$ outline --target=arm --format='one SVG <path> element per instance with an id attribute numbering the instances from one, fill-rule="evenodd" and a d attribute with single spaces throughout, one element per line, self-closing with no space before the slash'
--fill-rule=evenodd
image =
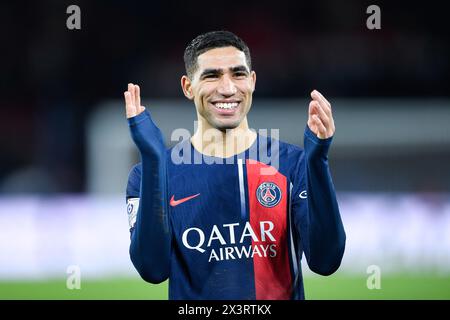
<path id="1" fill-rule="evenodd" d="M 171 239 L 169 229 L 167 211 L 167 188 L 166 151 L 161 132 L 152 121 L 149 113 L 140 104 L 140 96 L 139 87 L 129 83 L 125 96 L 127 118 L 132 138 L 140 152 L 142 166 L 139 207 L 135 224 L 132 230 L 130 249 L 130 256 L 133 264 L 143 279 L 152 283 L 160 283 L 168 278 L 170 263 L 170 253 Z"/>
<path id="2" fill-rule="evenodd" d="M 304 141 L 304 154 L 300 163 L 304 170 L 304 182 L 307 193 L 306 206 L 306 221 L 303 226 L 302 246 L 309 266 L 312 271 L 322 275 L 329 275 L 335 272 L 340 265 L 344 253 L 346 236 L 342 222 L 328 163 L 328 152 L 335 129 L 330 104 L 319 92 L 313 90 L 309 111 L 308 125 L 305 130 Z"/>

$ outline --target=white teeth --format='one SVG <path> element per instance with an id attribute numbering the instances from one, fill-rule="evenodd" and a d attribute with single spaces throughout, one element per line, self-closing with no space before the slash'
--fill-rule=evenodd
<path id="1" fill-rule="evenodd" d="M 215 106 L 221 109 L 230 109 L 235 108 L 239 105 L 238 104 L 237 102 L 232 102 L 234 103 L 216 103 Z"/>

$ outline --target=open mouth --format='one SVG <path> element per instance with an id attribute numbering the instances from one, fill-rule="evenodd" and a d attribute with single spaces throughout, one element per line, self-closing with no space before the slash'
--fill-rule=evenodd
<path id="1" fill-rule="evenodd" d="M 240 104 L 240 101 L 234 101 L 232 102 L 215 102 L 211 103 L 218 112 L 219 110 L 219 113 L 226 114 L 231 114 L 235 112 L 235 110 L 237 110 Z"/>

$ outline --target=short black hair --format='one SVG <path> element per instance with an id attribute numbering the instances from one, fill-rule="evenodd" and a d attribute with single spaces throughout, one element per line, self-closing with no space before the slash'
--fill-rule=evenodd
<path id="1" fill-rule="evenodd" d="M 227 31 L 213 31 L 199 35 L 189 43 L 184 52 L 184 60 L 186 72 L 189 78 L 191 79 L 198 67 L 197 60 L 198 56 L 207 51 L 215 48 L 219 48 L 231 46 L 236 48 L 241 51 L 244 52 L 248 66 L 251 71 L 251 60 L 250 51 L 246 43 L 240 38 L 231 32 Z"/>

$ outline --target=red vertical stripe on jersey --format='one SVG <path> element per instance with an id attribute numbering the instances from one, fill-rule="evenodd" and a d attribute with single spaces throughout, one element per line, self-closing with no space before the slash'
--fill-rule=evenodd
<path id="1" fill-rule="evenodd" d="M 258 242 L 252 240 L 252 248 L 258 247 L 261 256 L 256 253 L 253 256 L 256 298 L 260 300 L 269 299 L 290 299 L 291 293 L 291 274 L 289 264 L 288 248 L 287 203 L 288 192 L 287 191 L 287 178 L 272 167 L 273 170 L 267 170 L 270 166 L 264 164 L 256 161 L 247 159 L 246 164 L 249 199 L 250 223 L 258 238 Z M 264 206 L 258 201 L 256 193 L 260 184 L 266 182 L 271 182 L 276 184 L 281 190 L 281 201 L 275 206 L 270 208 Z M 260 221 L 271 221 L 275 227 L 270 232 L 274 239 L 273 242 L 267 235 L 264 243 L 261 239 L 261 228 Z M 274 253 L 269 249 L 266 250 L 266 256 L 264 256 L 264 251 L 261 247 L 273 246 L 277 256 L 271 257 Z M 264 224 L 267 230 L 268 225 Z M 271 171 L 268 175 L 266 171 Z"/>

